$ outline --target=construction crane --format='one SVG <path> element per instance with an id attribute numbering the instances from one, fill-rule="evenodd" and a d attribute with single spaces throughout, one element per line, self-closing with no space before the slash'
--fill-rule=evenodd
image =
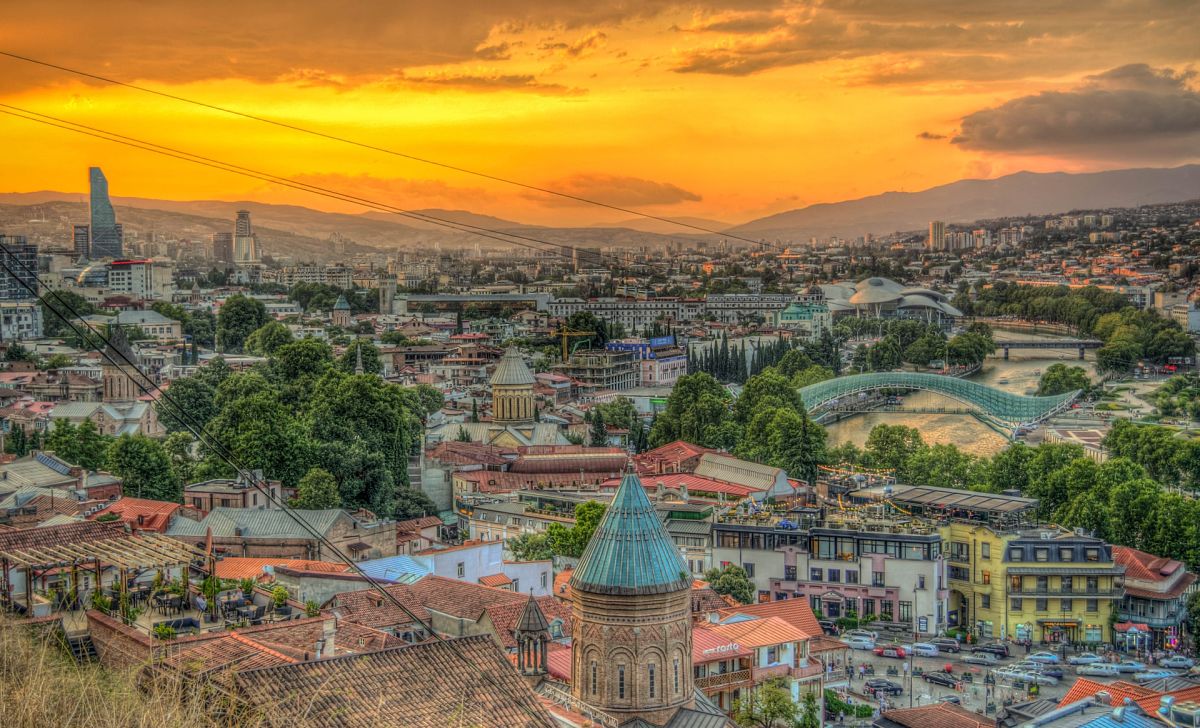
<path id="1" fill-rule="evenodd" d="M 570 354 L 569 347 L 569 338 L 594 337 L 597 333 L 593 331 L 578 331 L 569 329 L 564 326 L 560 326 L 558 330 L 553 333 L 554 336 L 561 337 L 562 357 L 562 363 L 567 363 Z"/>

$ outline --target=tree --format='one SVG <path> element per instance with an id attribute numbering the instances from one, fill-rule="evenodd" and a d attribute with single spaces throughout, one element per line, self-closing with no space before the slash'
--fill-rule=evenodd
<path id="1" fill-rule="evenodd" d="M 65 354 L 58 353 L 51 356 L 41 362 L 40 367 L 45 370 L 56 370 L 61 368 L 70 367 L 75 364 L 75 359 Z"/>
<path id="2" fill-rule="evenodd" d="M 421 409 L 424 414 L 423 420 L 427 418 L 440 410 L 444 404 L 444 396 L 442 392 L 433 386 L 426 384 L 417 384 L 413 389 L 421 406 Z"/>
<path id="3" fill-rule="evenodd" d="M 461 442 L 473 442 L 470 434 L 466 428 L 460 425 L 457 432 L 456 441 Z"/>
<path id="4" fill-rule="evenodd" d="M 925 448 L 925 443 L 917 429 L 901 425 L 878 425 L 871 430 L 865 445 L 865 452 L 869 459 L 872 467 L 899 471 L 910 454 Z"/>
<path id="5" fill-rule="evenodd" d="M 754 601 L 755 593 L 754 585 L 743 568 L 732 563 L 722 568 L 711 569 L 705 573 L 705 579 L 713 590 L 719 594 L 729 595 L 742 604 L 749 604 Z"/>
<path id="6" fill-rule="evenodd" d="M 728 404 L 731 395 L 711 375 L 702 372 L 679 377 L 668 399 L 666 407 L 656 418 L 649 437 L 649 446 L 653 448 L 681 439 L 705 447 L 721 446 L 723 438 L 721 426 L 731 419 Z"/>
<path id="7" fill-rule="evenodd" d="M 597 409 L 590 410 L 591 418 L 591 426 L 589 436 L 589 445 L 593 447 L 602 447 L 608 445 L 608 436 L 604 418 L 602 413 Z"/>
<path id="8" fill-rule="evenodd" d="M 145 436 L 124 434 L 109 445 L 107 453 L 107 469 L 123 479 L 122 493 L 129 496 L 179 503 L 183 497 L 181 483 L 172 468 L 169 456 L 161 443 Z"/>
<path id="9" fill-rule="evenodd" d="M 74 292 L 67 290 L 56 289 L 53 293 L 42 297 L 43 330 L 46 337 L 55 337 L 64 336 L 71 333 L 69 322 L 74 322 L 77 317 L 92 315 L 97 313 L 98 309 L 82 296 Z"/>
<path id="10" fill-rule="evenodd" d="M 915 370 L 926 367 L 930 362 L 943 356 L 945 342 L 940 336 L 931 333 L 923 336 L 912 343 L 903 351 L 903 361 L 913 365 Z"/>
<path id="11" fill-rule="evenodd" d="M 1090 382 L 1086 372 L 1083 368 L 1076 366 L 1068 366 L 1062 363 L 1055 363 L 1046 369 L 1040 380 L 1037 395 L 1042 396 L 1051 396 L 1079 390 L 1090 390 Z"/>
<path id="12" fill-rule="evenodd" d="M 556 524 L 551 524 L 547 531 L 548 542 L 554 554 L 577 558 L 581 557 L 608 508 L 605 504 L 593 500 L 577 504 L 574 509 L 575 524 L 569 528 Z"/>
<path id="13" fill-rule="evenodd" d="M 66 420 L 58 420 L 47 436 L 45 446 L 65 461 L 91 471 L 98 470 L 104 466 L 108 447 L 113 439 L 102 434 L 93 422 L 86 420 L 77 426 Z"/>
<path id="14" fill-rule="evenodd" d="M 402 520 L 436 514 L 438 509 L 433 502 L 424 492 L 410 487 L 404 486 L 395 490 L 395 506 L 392 517 Z"/>
<path id="15" fill-rule="evenodd" d="M 340 507 L 341 500 L 336 479 L 329 472 L 319 468 L 311 468 L 300 480 L 298 485 L 297 496 L 290 504 L 293 508 L 312 510 L 326 510 Z"/>
<path id="16" fill-rule="evenodd" d="M 796 724 L 797 707 L 791 698 L 791 693 L 783 679 L 774 679 L 753 689 L 743 698 L 734 701 L 732 716 L 737 725 L 746 728 L 790 728 Z"/>
<path id="17" fill-rule="evenodd" d="M 376 375 L 382 374 L 383 367 L 378 348 L 372 343 L 356 339 L 346 350 L 339 359 L 337 363 L 338 368 L 347 373 L 355 373 L 360 351 L 364 373 Z"/>
<path id="18" fill-rule="evenodd" d="M 163 443 L 164 449 L 167 453 L 174 471 L 182 484 L 193 482 L 197 463 L 194 453 L 196 441 L 189 432 L 173 432 L 167 436 Z"/>
<path id="19" fill-rule="evenodd" d="M 280 347 L 295 340 L 289 329 L 282 323 L 273 320 L 267 322 L 253 332 L 245 339 L 244 346 L 246 352 L 262 356 L 270 356 Z"/>
<path id="20" fill-rule="evenodd" d="M 247 338 L 269 320 L 263 302 L 241 295 L 233 295 L 221 305 L 217 321 L 217 338 L 220 350 L 224 351 L 241 352 Z"/>
<path id="21" fill-rule="evenodd" d="M 821 709 L 815 693 L 810 691 L 803 696 L 803 704 L 801 710 L 801 716 L 798 722 L 798 728 L 820 728 L 822 722 Z"/>
<path id="22" fill-rule="evenodd" d="M 554 555 L 547 534 L 537 534 L 525 533 L 506 541 L 506 547 L 510 552 L 514 561 L 527 561 L 548 560 Z"/>
<path id="23" fill-rule="evenodd" d="M 639 416 L 631 400 L 623 396 L 618 396 L 610 402 L 598 404 L 594 409 L 601 414 L 604 423 L 620 429 L 632 430 L 636 421 L 639 420 Z"/>
<path id="24" fill-rule="evenodd" d="M 210 383 L 210 379 L 198 375 L 172 380 L 166 390 L 166 395 L 158 400 L 155 405 L 161 424 L 170 432 L 184 431 L 190 428 L 203 429 L 218 412 L 216 400 L 217 388 Z"/>

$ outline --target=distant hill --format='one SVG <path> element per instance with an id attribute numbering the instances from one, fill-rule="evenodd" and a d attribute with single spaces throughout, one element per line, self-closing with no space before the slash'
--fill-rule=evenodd
<path id="1" fill-rule="evenodd" d="M 1183 201 L 1200 197 L 1200 164 L 1172 168 L 1127 169 L 1085 174 L 1022 172 L 990 180 L 963 180 L 918 192 L 891 192 L 843 202 L 818 204 L 761 218 L 732 228 L 728 232 L 760 238 L 806 241 L 810 237 L 855 236 L 925 228 L 930 220 L 965 223 L 987 218 L 1065 212 L 1074 209 L 1092 209 Z"/>
<path id="2" fill-rule="evenodd" d="M 648 218 L 634 218 L 611 223 L 597 223 L 589 227 L 602 228 L 625 228 L 638 231 L 672 235 L 683 234 L 692 234 L 707 235 L 701 231 L 682 226 L 689 225 L 715 231 L 723 231 L 731 227 L 730 223 L 698 217 L 672 216 L 666 219 L 683 224 L 679 225 Z"/>

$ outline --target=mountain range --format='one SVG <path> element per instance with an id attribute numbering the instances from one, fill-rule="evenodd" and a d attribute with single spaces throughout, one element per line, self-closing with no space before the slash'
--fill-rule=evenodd
<path id="1" fill-rule="evenodd" d="M 812 205 L 735 225 L 698 217 L 672 218 L 703 229 L 728 232 L 747 238 L 802 242 L 811 237 L 852 236 L 924 229 L 930 219 L 962 224 L 982 219 L 1184 201 L 1200 197 L 1200 164 L 1169 168 L 1126 169 L 1084 174 L 1022 172 L 988 180 L 963 180 L 917 192 L 889 192 L 853 200 Z M 424 219 L 373 211 L 357 214 L 325 212 L 300 206 L 241 201 L 185 201 L 113 197 L 118 218 L 130 232 L 144 235 L 157 231 L 184 238 L 204 240 L 214 232 L 229 231 L 237 210 L 248 209 L 265 250 L 303 260 L 328 260 L 334 255 L 328 238 L 336 233 L 352 241 L 347 250 L 431 249 L 436 245 L 461 246 L 479 243 L 486 247 L 496 244 L 466 230 L 448 230 L 428 218 L 489 230 L 504 231 L 563 246 L 580 245 L 618 247 L 645 245 L 656 247 L 681 238 L 714 238 L 709 234 L 655 219 L 639 218 L 579 227 L 536 226 L 467 211 L 431 209 L 414 211 Z M 70 224 L 87 221 L 86 194 L 43 191 L 24 193 L 0 193 L 0 231 L 70 246 Z M 531 247 L 538 243 L 517 241 Z"/>

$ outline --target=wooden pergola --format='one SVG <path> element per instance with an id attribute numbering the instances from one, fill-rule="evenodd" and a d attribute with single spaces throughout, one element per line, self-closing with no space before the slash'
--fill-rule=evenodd
<path id="1" fill-rule="evenodd" d="M 69 569 L 71 594 L 76 601 L 79 597 L 80 569 L 94 571 L 97 589 L 101 589 L 101 574 L 106 567 L 115 566 L 118 570 L 118 592 L 127 592 L 129 574 L 183 565 L 183 579 L 186 587 L 189 564 L 202 557 L 202 553 L 193 546 L 159 534 L 132 535 L 111 527 L 104 532 L 92 531 L 85 540 L 59 540 L 52 543 L 47 539 L 38 539 L 36 544 L 6 543 L 12 539 L 0 538 L 0 573 L 2 594 L 11 600 L 10 571 L 15 568 L 25 570 L 25 599 L 28 610 L 33 609 L 33 582 L 36 570 L 44 573 L 52 569 Z"/>

